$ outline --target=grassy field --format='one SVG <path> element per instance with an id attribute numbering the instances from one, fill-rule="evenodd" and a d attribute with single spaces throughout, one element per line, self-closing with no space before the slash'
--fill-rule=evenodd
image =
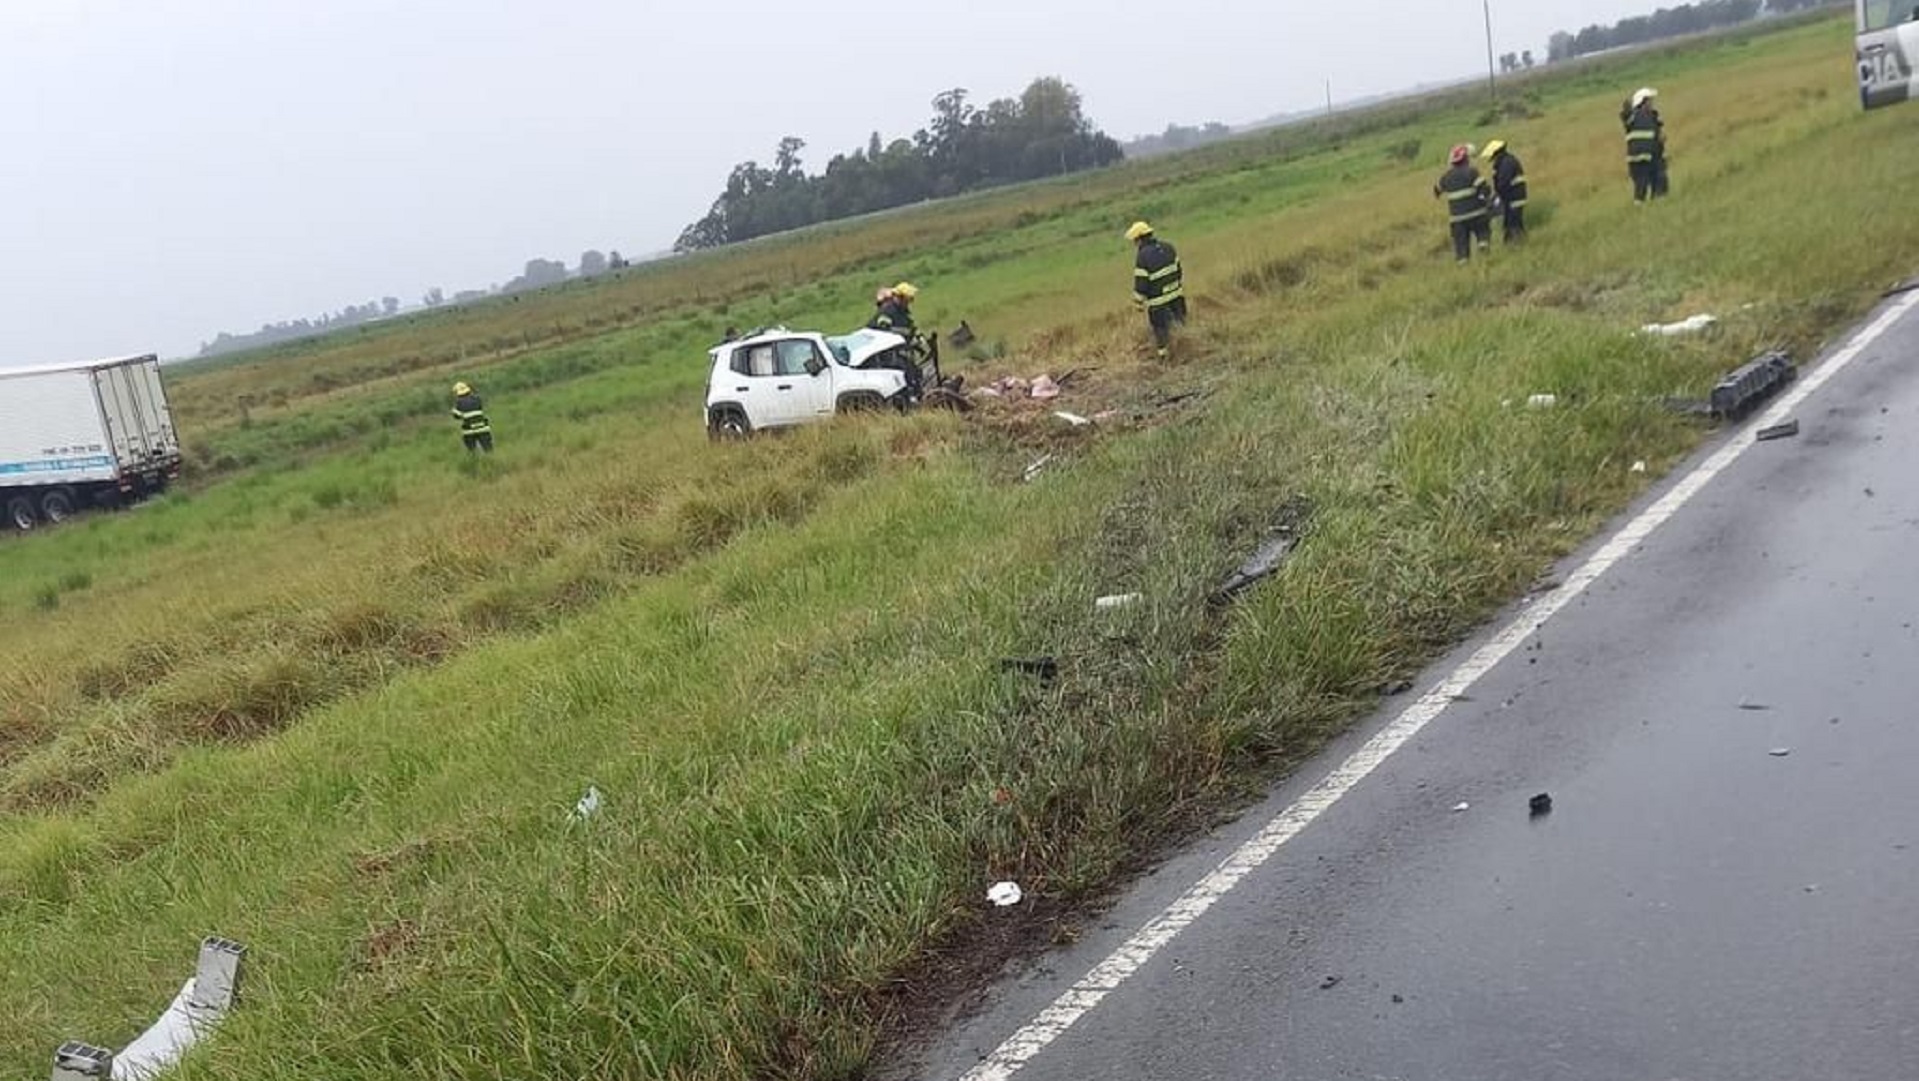
<path id="1" fill-rule="evenodd" d="M 854 1078 L 872 1060 L 881 991 L 929 948 L 982 920 L 986 885 L 1013 877 L 1051 905 L 1083 902 L 1178 826 L 1252 791 L 1522 589 L 1704 436 L 1663 406 L 1769 345 L 1809 353 L 1911 267 L 1919 221 L 1884 209 L 1919 162 L 1919 109 L 1858 113 L 1845 24 L 1692 43 L 1533 79 L 1505 116 L 1462 97 L 635 270 L 613 279 L 190 368 L 173 389 L 202 484 L 147 507 L 0 544 L 0 961 L 0 1064 L 35 1073 L 63 1037 L 122 1043 L 160 1010 L 207 932 L 253 946 L 248 1003 L 182 1078 Z M 968 378 L 1083 369 L 1057 407 L 1119 416 L 1085 429 L 1003 402 L 970 417 L 873 418 L 740 445 L 709 446 L 699 425 L 704 349 L 727 323 L 852 326 L 877 284 L 905 277 L 923 286 L 922 320 L 982 332 Z M 1533 245 L 1457 270 L 1430 189 L 1449 144 L 1499 135 L 1526 159 L 1535 199 Z M 1120 229 L 1151 216 L 1186 256 L 1196 318 L 1171 365 L 1150 363 Z M 1632 207 L 1615 109 L 1624 90 L 1660 86 L 1675 149 L 1673 201 Z M 1282 573 L 1226 607 L 1207 596 L 1273 523 L 1309 510 L 1306 541 Z M 487 394 L 501 452 L 469 461 L 445 412 L 455 375 Z M 1702 310 L 1724 319 L 1710 337 L 1652 342 L 1631 328 Z M 1000 672 L 999 657 L 1058 656 L 1053 685 Z M 606 794 L 603 812 L 581 823 L 567 813 L 589 784 Z M 1143 604 L 1099 613 L 1094 597 L 1136 590 Z M 1042 451 L 1056 458 L 1030 485 L 1020 473 Z"/>

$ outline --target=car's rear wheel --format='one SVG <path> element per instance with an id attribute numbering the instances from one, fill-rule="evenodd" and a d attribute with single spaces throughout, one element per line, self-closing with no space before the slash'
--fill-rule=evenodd
<path id="1" fill-rule="evenodd" d="M 729 408 L 714 411 L 709 424 L 709 436 L 716 441 L 730 441 L 744 439 L 751 434 L 752 428 L 750 423 L 741 411 Z"/>
<path id="2" fill-rule="evenodd" d="M 38 523 L 31 500 L 24 496 L 16 496 L 6 501 L 4 518 L 6 523 L 16 529 L 24 532 L 32 530 Z"/>

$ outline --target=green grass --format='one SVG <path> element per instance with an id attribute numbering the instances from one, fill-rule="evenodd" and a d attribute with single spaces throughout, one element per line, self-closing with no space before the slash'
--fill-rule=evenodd
<path id="1" fill-rule="evenodd" d="M 1807 354 L 1909 267 L 1919 224 L 1882 210 L 1919 161 L 1919 111 L 1856 112 L 1845 26 L 1825 22 L 1592 64 L 1526 84 L 1531 117 L 1498 129 L 1526 159 L 1540 207 L 1533 246 L 1456 271 L 1429 190 L 1444 146 L 1486 136 L 1482 104 L 1457 98 L 670 263 L 614 281 L 199 367 L 176 384 L 188 438 L 220 478 L 143 508 L 0 544 L 0 638 L 11 672 L 0 693 L 0 1062 L 35 1071 L 63 1037 L 124 1042 L 166 1002 L 203 933 L 233 935 L 255 950 L 247 1004 L 183 1078 L 854 1077 L 874 1054 L 874 994 L 938 939 L 964 932 L 999 877 L 1068 904 L 1094 895 L 1157 840 L 1254 788 L 1376 702 L 1378 690 L 1456 641 L 1696 444 L 1702 431 L 1659 407 L 1773 343 Z M 1005 344 L 968 376 L 1086 369 L 1059 407 L 1131 418 L 1070 430 L 1042 410 L 864 420 L 736 446 L 709 446 L 698 425 L 704 347 L 725 323 L 852 324 L 879 280 L 921 283 L 925 318 Z M 1197 317 L 1171 367 L 1147 362 L 1119 229 L 1151 215 L 1186 255 Z M 1631 208 L 1614 114 L 1620 87 L 1659 84 L 1673 125 L 1675 200 Z M 1206 597 L 1285 507 L 1311 506 L 1308 539 L 1283 572 L 1226 609 Z M 501 450 L 468 460 L 444 411 L 455 374 L 487 393 Z M 1723 317 L 1713 336 L 1674 342 L 1635 339 L 1631 327 L 1701 310 Z M 1051 688 L 999 672 L 1000 656 L 1058 655 Z M 583 824 L 566 813 L 589 784 L 607 794 L 604 812 Z M 1096 613 L 1093 597 L 1134 590 L 1145 604 Z M 1042 449 L 1057 458 L 1031 485 L 1016 479 Z M 1514 406 L 1536 391 L 1559 396 L 1553 411 Z"/>

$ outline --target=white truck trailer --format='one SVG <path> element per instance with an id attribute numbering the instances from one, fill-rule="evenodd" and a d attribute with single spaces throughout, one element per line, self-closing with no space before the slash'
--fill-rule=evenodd
<path id="1" fill-rule="evenodd" d="M 89 506 L 126 504 L 162 490 L 179 475 L 181 456 L 156 356 L 146 355 L 75 364 L 19 369 L 0 369 L 0 527 L 28 530 L 42 524 L 55 524 Z"/>

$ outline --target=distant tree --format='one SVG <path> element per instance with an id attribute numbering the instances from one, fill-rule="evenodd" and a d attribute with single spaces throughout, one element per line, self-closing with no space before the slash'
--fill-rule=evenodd
<path id="1" fill-rule="evenodd" d="M 627 261 L 618 250 L 613 250 L 608 257 L 608 268 L 611 270 L 618 270 L 625 269 L 628 265 Z"/>
<path id="2" fill-rule="evenodd" d="M 388 317 L 397 314 L 401 306 L 401 301 L 396 297 L 388 296 L 382 298 L 381 305 L 383 314 Z"/>
<path id="3" fill-rule="evenodd" d="M 605 273 L 608 268 L 608 261 L 607 256 L 596 250 L 589 250 L 582 253 L 579 260 L 578 273 L 580 277 L 592 277 Z"/>
<path id="4" fill-rule="evenodd" d="M 1529 49 L 1524 51 L 1521 56 L 1521 63 L 1525 69 L 1532 69 L 1535 65 L 1535 61 L 1533 51 Z"/>
<path id="5" fill-rule="evenodd" d="M 444 304 L 446 298 L 443 290 L 439 287 L 430 288 L 421 300 L 424 307 L 435 308 Z"/>
<path id="6" fill-rule="evenodd" d="M 806 145 L 805 140 L 791 136 L 787 136 L 781 140 L 776 150 L 775 163 L 776 177 L 782 180 L 798 179 L 803 175 L 800 155 Z"/>
<path id="7" fill-rule="evenodd" d="M 567 276 L 565 264 L 561 261 L 537 258 L 527 261 L 522 274 L 499 287 L 499 291 L 509 293 L 539 288 L 563 282 Z"/>
<path id="8" fill-rule="evenodd" d="M 1555 33 L 1549 41 L 1548 61 L 1553 62 L 1612 49 L 1626 47 L 1743 23 L 1759 16 L 1762 10 L 1777 12 L 1785 5 L 1816 6 L 1822 0 L 1764 0 L 1720 0 L 1701 0 L 1671 8 L 1660 8 L 1652 14 L 1624 18 L 1609 27 L 1590 25 L 1574 34 Z"/>
<path id="9" fill-rule="evenodd" d="M 807 175 L 800 156 L 806 144 L 795 136 L 783 139 L 775 150 L 772 170 L 749 160 L 735 167 L 705 216 L 684 228 L 675 250 L 686 251 L 719 246 L 831 219 L 878 210 L 973 189 L 1102 166 L 1122 158 L 1121 147 L 1085 118 L 1080 93 L 1061 79 L 1037 78 L 1017 99 L 1001 99 L 975 109 L 963 87 L 945 91 L 932 100 L 933 119 L 910 138 L 885 143 L 876 131 L 863 151 L 834 155 L 819 175 Z"/>

